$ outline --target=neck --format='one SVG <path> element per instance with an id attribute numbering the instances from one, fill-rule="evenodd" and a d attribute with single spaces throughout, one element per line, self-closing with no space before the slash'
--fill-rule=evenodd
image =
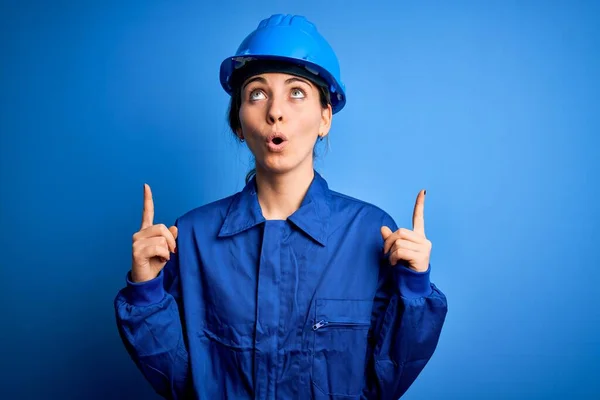
<path id="1" fill-rule="evenodd" d="M 311 168 L 298 169 L 282 174 L 274 174 L 263 171 L 257 168 L 256 175 L 256 180 L 258 200 L 262 210 L 263 216 L 268 220 L 285 220 L 299 208 L 314 177 L 314 171 L 311 165 Z"/>

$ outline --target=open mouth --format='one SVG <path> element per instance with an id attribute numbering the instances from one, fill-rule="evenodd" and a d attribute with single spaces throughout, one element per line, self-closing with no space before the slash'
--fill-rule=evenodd
<path id="1" fill-rule="evenodd" d="M 274 133 L 268 137 L 267 140 L 267 144 L 268 148 L 272 151 L 277 152 L 283 151 L 283 150 L 287 143 L 287 139 L 286 138 L 283 134 L 279 133 Z"/>
<path id="2" fill-rule="evenodd" d="M 284 134 L 277 132 L 272 134 L 267 138 L 267 142 L 271 144 L 277 145 L 281 145 L 283 143 L 287 140 Z"/>

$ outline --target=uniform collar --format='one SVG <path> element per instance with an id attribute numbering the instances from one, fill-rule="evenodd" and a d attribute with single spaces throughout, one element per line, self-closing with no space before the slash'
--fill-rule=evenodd
<path id="1" fill-rule="evenodd" d="M 313 180 L 310 185 L 306 195 L 297 211 L 287 219 L 321 245 L 325 247 L 329 223 L 330 209 L 330 194 L 327 182 L 316 170 Z M 219 237 L 233 236 L 266 221 L 260 207 L 256 191 L 256 177 L 254 176 L 248 183 L 241 192 L 237 193 L 232 202 L 219 232 Z"/>

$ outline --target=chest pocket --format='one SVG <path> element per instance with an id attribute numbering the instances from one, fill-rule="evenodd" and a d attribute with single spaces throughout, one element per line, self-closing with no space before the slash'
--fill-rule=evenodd
<path id="1" fill-rule="evenodd" d="M 329 396 L 355 396 L 360 395 L 363 385 L 367 347 L 367 343 L 372 307 L 372 300 L 347 300 L 317 299 L 315 306 L 315 317 L 312 328 L 314 336 L 313 361 L 312 377 L 314 386 L 323 394 Z"/>

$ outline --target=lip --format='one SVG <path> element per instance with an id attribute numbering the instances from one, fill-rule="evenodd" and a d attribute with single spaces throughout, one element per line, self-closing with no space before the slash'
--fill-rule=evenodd
<path id="1" fill-rule="evenodd" d="M 284 142 L 288 140 L 286 136 L 283 133 L 279 132 L 275 132 L 271 134 L 266 138 L 267 143 L 271 143 L 275 138 L 281 138 Z"/>
<path id="2" fill-rule="evenodd" d="M 288 142 L 288 140 L 286 136 L 280 132 L 276 132 L 269 135 L 266 140 L 267 147 L 270 151 L 275 152 L 279 152 L 283 151 L 286 146 Z M 275 138 L 279 138 L 283 141 L 279 144 L 272 143 Z"/>

